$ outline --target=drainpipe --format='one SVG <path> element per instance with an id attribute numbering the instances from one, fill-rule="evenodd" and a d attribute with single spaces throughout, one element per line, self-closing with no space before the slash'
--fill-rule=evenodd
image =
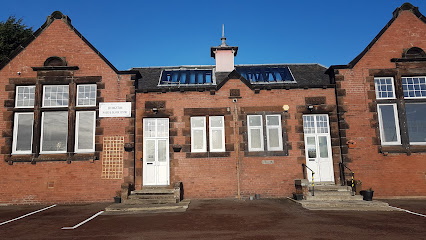
<path id="1" fill-rule="evenodd" d="M 335 95 L 336 107 L 336 111 L 338 122 L 338 131 L 339 145 L 340 151 L 339 158 L 340 156 L 340 161 L 343 165 L 342 151 L 343 149 L 341 136 L 340 132 L 341 128 L 341 120 L 340 116 L 339 105 L 337 89 L 337 84 L 335 78 L 335 74 L 334 69 L 332 69 L 332 73 L 329 75 L 331 83 L 335 84 L 334 85 Z M 339 164 L 339 169 L 340 183 L 343 187 L 345 184 L 344 175 L 341 164 Z"/>
<path id="2" fill-rule="evenodd" d="M 238 199 L 241 199 L 240 184 L 240 150 L 239 152 L 240 144 L 238 130 L 239 126 L 238 125 L 238 114 L 237 99 L 233 99 L 234 111 L 233 110 L 234 126 L 234 134 L 236 149 L 235 147 L 236 157 L 236 167 L 237 187 L 237 195 Z"/>

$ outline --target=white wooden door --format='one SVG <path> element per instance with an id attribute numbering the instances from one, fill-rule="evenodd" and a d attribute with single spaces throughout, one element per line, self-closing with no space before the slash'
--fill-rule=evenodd
<path id="1" fill-rule="evenodd" d="M 334 175 L 332 157 L 330 134 L 328 115 L 324 114 L 318 114 L 314 115 L 303 115 L 304 136 L 305 146 L 306 161 L 306 165 L 310 168 L 315 172 L 314 179 L 315 182 L 334 182 Z M 310 170 L 306 170 L 307 172 L 309 181 L 312 181 L 312 173 Z"/>
<path id="2" fill-rule="evenodd" d="M 143 186 L 152 185 L 169 185 L 169 118 L 143 118 L 143 132 L 144 130 L 143 139 Z"/>

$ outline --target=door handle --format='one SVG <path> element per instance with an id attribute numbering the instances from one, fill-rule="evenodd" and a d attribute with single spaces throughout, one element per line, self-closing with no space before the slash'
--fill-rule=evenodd
<path id="1" fill-rule="evenodd" d="M 146 164 L 150 164 L 150 165 L 154 163 L 148 163 Z"/>

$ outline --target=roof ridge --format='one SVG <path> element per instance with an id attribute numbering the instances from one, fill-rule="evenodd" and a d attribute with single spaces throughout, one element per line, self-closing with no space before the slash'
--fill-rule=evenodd
<path id="1" fill-rule="evenodd" d="M 325 68 L 327 68 L 327 67 L 319 63 L 272 63 L 268 64 L 269 63 L 265 64 L 239 64 L 234 66 L 270 66 L 277 65 L 275 66 L 284 65 L 290 66 L 307 65 L 317 65 L 321 66 Z"/>
<path id="2" fill-rule="evenodd" d="M 289 66 L 295 66 L 312 65 L 316 65 L 320 66 L 324 68 L 328 68 L 326 66 L 319 63 L 269 63 L 265 64 L 236 64 L 235 67 L 237 67 L 244 66 L 242 67 L 249 66 L 280 66 L 284 65 Z M 134 67 L 130 68 L 130 70 L 135 69 L 157 69 L 176 68 L 195 67 L 215 67 L 215 65 L 179 65 L 175 66 L 152 66 L 138 67 Z"/>
<path id="3" fill-rule="evenodd" d="M 133 67 L 130 69 L 142 69 L 159 68 L 175 68 L 192 67 L 213 67 L 216 65 L 179 65 L 177 66 L 155 66 L 139 67 Z"/>

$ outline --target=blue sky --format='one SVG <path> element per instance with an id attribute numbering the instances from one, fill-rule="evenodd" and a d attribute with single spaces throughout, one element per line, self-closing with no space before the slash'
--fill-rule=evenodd
<path id="1" fill-rule="evenodd" d="M 328 66 L 338 64 L 347 64 L 361 52 L 386 24 L 392 17 L 392 12 L 406 1 L 400 0 L 324 0 L 272 1 L 268 0 L 256 1 L 249 0 L 203 1 L 176 0 L 172 1 L 97 1 L 87 0 L 64 1 L 22 0 L 18 2 L 12 1 L 2 2 L 0 11 L 1 21 L 12 15 L 23 19 L 24 23 L 35 30 L 39 28 L 53 11 L 58 10 L 70 17 L 74 26 L 114 65 L 121 71 L 135 67 L 158 66 L 195 65 L 214 64 L 214 59 L 210 57 L 210 47 L 219 45 L 222 31 L 222 24 L 225 24 L 225 34 L 229 45 L 240 47 L 236 59 L 235 64 L 300 63 L 318 63 Z M 419 7 L 420 12 L 426 16 L 426 0 L 411 0 L 412 5 Z"/>

